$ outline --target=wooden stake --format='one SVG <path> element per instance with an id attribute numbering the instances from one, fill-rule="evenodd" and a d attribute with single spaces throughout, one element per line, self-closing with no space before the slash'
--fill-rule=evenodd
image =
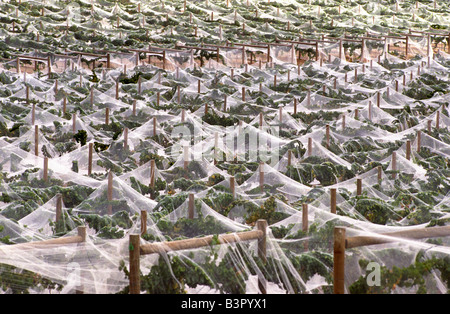
<path id="1" fill-rule="evenodd" d="M 48 158 L 46 157 L 44 157 L 43 170 L 43 179 L 46 183 L 48 180 Z"/>
<path id="2" fill-rule="evenodd" d="M 328 150 L 330 143 L 330 126 L 328 123 L 326 126 L 326 146 Z"/>
<path id="3" fill-rule="evenodd" d="M 382 166 L 377 166 L 377 175 L 378 177 L 377 178 L 379 183 L 382 179 L 382 170 L 383 172 Z"/>
<path id="4" fill-rule="evenodd" d="M 312 156 L 312 138 L 309 137 L 308 140 L 308 146 L 307 155 L 308 157 Z"/>
<path id="5" fill-rule="evenodd" d="M 362 179 L 358 178 L 356 180 L 357 189 L 356 191 L 356 195 L 361 195 L 362 193 Z"/>
<path id="6" fill-rule="evenodd" d="M 308 232 L 308 205 L 307 203 L 303 203 L 302 206 L 302 231 L 304 232 Z"/>
<path id="7" fill-rule="evenodd" d="M 231 177 L 230 178 L 230 187 L 231 193 L 233 197 L 234 200 L 236 198 L 235 183 L 235 177 L 233 176 Z"/>
<path id="8" fill-rule="evenodd" d="M 147 211 L 145 210 L 141 210 L 140 220 L 141 222 L 141 235 L 143 235 L 147 233 Z"/>
<path id="9" fill-rule="evenodd" d="M 256 228 L 263 233 L 262 237 L 258 239 L 258 256 L 264 264 L 267 262 L 267 252 L 266 254 L 267 246 L 266 241 L 267 228 L 268 224 L 266 220 L 260 219 L 256 221 Z M 258 279 L 258 286 L 261 293 L 262 294 L 267 294 L 267 284 L 265 279 L 261 274 Z"/>
<path id="10" fill-rule="evenodd" d="M 106 107 L 105 110 L 105 124 L 108 125 L 109 125 L 109 111 L 110 111 L 108 107 Z"/>
<path id="11" fill-rule="evenodd" d="M 333 264 L 334 290 L 334 294 L 345 294 L 345 247 L 346 229 L 342 227 L 334 227 L 334 253 Z"/>
<path id="12" fill-rule="evenodd" d="M 417 152 L 420 152 L 421 148 L 421 131 L 419 131 L 421 130 L 417 131 Z"/>
<path id="13" fill-rule="evenodd" d="M 195 203 L 194 199 L 195 197 L 193 193 L 191 193 L 189 194 L 188 207 L 188 219 L 194 219 L 194 215 Z"/>
<path id="14" fill-rule="evenodd" d="M 337 204 L 336 205 L 337 199 L 337 195 L 336 190 L 337 192 L 336 188 L 331 188 L 330 191 L 330 207 L 331 213 L 336 214 L 336 210 Z"/>
<path id="15" fill-rule="evenodd" d="M 63 115 L 67 114 L 66 113 L 67 102 L 67 98 L 65 94 L 64 96 L 63 101 Z"/>
<path id="16" fill-rule="evenodd" d="M 153 159 L 151 160 L 150 161 L 150 187 L 154 188 L 155 187 L 156 175 L 156 167 L 155 160 Z"/>
<path id="17" fill-rule="evenodd" d="M 57 224 L 61 221 L 62 215 L 62 194 L 58 193 L 56 196 L 56 217 L 55 221 Z"/>
<path id="18" fill-rule="evenodd" d="M 412 141 L 408 140 L 406 142 L 406 156 L 405 156 L 407 160 L 410 160 L 411 156 L 411 142 Z"/>
<path id="19" fill-rule="evenodd" d="M 39 126 L 37 125 L 35 125 L 35 156 L 38 156 L 39 154 Z"/>
<path id="20" fill-rule="evenodd" d="M 129 288 L 130 294 L 140 294 L 140 234 L 130 234 L 129 237 Z"/>
<path id="21" fill-rule="evenodd" d="M 264 190 L 264 164 L 265 166 L 264 162 L 260 162 L 259 168 L 259 172 L 260 178 L 259 176 L 260 189 L 263 194 Z"/>

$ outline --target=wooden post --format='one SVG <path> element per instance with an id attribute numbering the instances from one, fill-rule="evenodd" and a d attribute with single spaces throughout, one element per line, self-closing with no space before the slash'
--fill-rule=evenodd
<path id="1" fill-rule="evenodd" d="M 88 175 L 90 176 L 92 173 L 93 157 L 93 143 L 89 143 L 88 154 Z"/>
<path id="2" fill-rule="evenodd" d="M 246 102 L 245 101 L 245 94 L 246 90 L 245 87 L 242 87 L 242 101 Z"/>
<path id="3" fill-rule="evenodd" d="M 330 126 L 328 123 L 326 126 L 326 147 L 329 148 L 330 142 Z"/>
<path id="4" fill-rule="evenodd" d="M 345 245 L 346 229 L 342 227 L 334 227 L 334 256 L 333 260 L 334 266 L 333 265 L 334 287 L 334 294 L 345 294 Z"/>
<path id="5" fill-rule="evenodd" d="M 39 126 L 37 125 L 35 125 L 35 156 L 38 156 L 39 154 Z"/>
<path id="6" fill-rule="evenodd" d="M 48 55 L 47 58 L 48 74 L 50 77 L 51 71 L 51 64 L 50 55 Z"/>
<path id="7" fill-rule="evenodd" d="M 308 232 L 308 205 L 307 203 L 303 203 L 302 206 L 302 231 L 304 232 Z"/>
<path id="8" fill-rule="evenodd" d="M 268 227 L 267 221 L 263 219 L 259 219 L 258 221 L 257 219 L 256 225 L 257 229 L 263 233 L 262 237 L 258 239 L 258 256 L 264 264 L 267 262 L 267 252 L 266 254 L 267 248 L 267 225 Z M 261 293 L 262 294 L 267 294 L 267 286 L 265 278 L 264 279 L 262 275 L 260 275 L 258 279 L 258 286 Z"/>
<path id="9" fill-rule="evenodd" d="M 147 211 L 145 210 L 141 210 L 140 220 L 141 224 L 141 235 L 146 234 L 147 232 Z"/>
<path id="10" fill-rule="evenodd" d="M 421 131 L 419 131 L 421 130 L 417 131 L 417 152 L 420 152 L 421 148 Z"/>
<path id="11" fill-rule="evenodd" d="M 406 35 L 405 51 L 405 56 L 406 60 L 408 59 L 409 47 L 409 37 L 410 36 Z"/>
<path id="12" fill-rule="evenodd" d="M 312 138 L 309 137 L 308 140 L 308 146 L 307 155 L 308 157 L 312 156 Z"/>
<path id="13" fill-rule="evenodd" d="M 66 113 L 67 102 L 67 98 L 65 94 L 64 96 L 63 101 L 63 115 L 67 114 Z"/>
<path id="14" fill-rule="evenodd" d="M 116 83 L 115 97 L 118 101 L 119 97 L 119 81 L 117 78 Z"/>
<path id="15" fill-rule="evenodd" d="M 193 219 L 194 217 L 195 201 L 195 197 L 193 193 L 191 193 L 189 194 L 188 205 L 188 219 Z"/>
<path id="16" fill-rule="evenodd" d="M 156 167 L 155 160 L 153 159 L 151 160 L 150 161 L 150 187 L 154 188 L 155 186 L 156 171 Z"/>
<path id="17" fill-rule="evenodd" d="M 264 191 L 264 166 L 265 166 L 264 162 L 261 161 L 259 167 L 259 179 L 260 189 L 263 194 Z"/>
<path id="18" fill-rule="evenodd" d="M 227 110 L 227 95 L 224 95 L 224 102 L 223 111 L 226 112 Z"/>
<path id="19" fill-rule="evenodd" d="M 135 116 L 136 116 L 136 100 L 133 100 L 132 109 L 132 115 Z"/>
<path id="20" fill-rule="evenodd" d="M 230 178 L 230 183 L 229 181 L 231 193 L 233 197 L 234 200 L 236 198 L 235 183 L 235 177 L 233 176 L 231 177 Z"/>
<path id="21" fill-rule="evenodd" d="M 43 179 L 46 183 L 48 180 L 48 158 L 46 157 L 44 157 L 43 170 Z"/>
<path id="22" fill-rule="evenodd" d="M 29 87 L 30 86 L 26 85 L 26 99 L 27 105 L 29 102 Z"/>
<path id="23" fill-rule="evenodd" d="M 110 56 L 109 52 L 106 56 L 107 60 L 107 67 L 108 69 L 111 68 L 110 61 Z"/>
<path id="24" fill-rule="evenodd" d="M 140 234 L 130 234 L 129 237 L 129 290 L 130 294 L 140 294 Z"/>
<path id="25" fill-rule="evenodd" d="M 294 112 L 293 113 L 294 115 L 297 114 L 297 100 L 294 96 Z"/>
<path id="26" fill-rule="evenodd" d="M 163 70 L 166 70 L 166 52 L 164 49 L 162 53 L 163 65 Z"/>
<path id="27" fill-rule="evenodd" d="M 107 193 L 108 207 L 108 214 L 111 215 L 112 213 L 112 204 L 110 203 L 113 199 L 113 176 L 112 171 L 109 171 L 108 174 L 108 180 Z"/>
<path id="28" fill-rule="evenodd" d="M 357 188 L 356 192 L 356 196 L 357 194 L 358 196 L 362 194 L 362 180 L 361 178 L 357 178 L 356 181 Z"/>
<path id="29" fill-rule="evenodd" d="M 336 214 L 336 210 L 337 204 L 336 205 L 337 199 L 337 192 L 336 188 L 331 188 L 330 191 L 330 207 L 331 213 Z"/>
<path id="30" fill-rule="evenodd" d="M 58 223 L 61 221 L 62 215 L 62 194 L 60 193 L 59 192 L 56 196 L 56 215 L 55 222 Z"/>
<path id="31" fill-rule="evenodd" d="M 410 160 L 411 156 L 411 142 L 412 141 L 408 140 L 406 142 L 406 156 L 405 156 L 407 160 Z"/>

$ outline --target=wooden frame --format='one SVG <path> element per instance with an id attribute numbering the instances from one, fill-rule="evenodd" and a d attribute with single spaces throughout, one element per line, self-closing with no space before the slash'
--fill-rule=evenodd
<path id="1" fill-rule="evenodd" d="M 334 294 L 345 294 L 345 250 L 347 249 L 371 245 L 382 244 L 400 241 L 402 239 L 417 239 L 441 237 L 450 236 L 450 226 L 438 226 L 440 227 L 422 228 L 412 229 L 372 235 L 347 237 L 345 227 L 335 227 L 334 232 L 334 269 L 333 273 L 334 279 Z"/>
<path id="2" fill-rule="evenodd" d="M 130 294 L 140 294 L 140 256 L 150 254 L 162 254 L 174 251 L 199 248 L 211 245 L 216 235 L 210 235 L 198 238 L 194 238 L 172 241 L 150 243 L 141 245 L 140 240 L 141 234 L 129 234 L 129 290 Z M 268 225 L 266 220 L 261 220 L 256 221 L 256 230 L 226 234 L 221 234 L 217 236 L 218 244 L 224 244 L 235 243 L 245 241 L 258 240 L 258 257 L 266 262 L 266 230 Z M 265 279 L 259 278 L 257 283 L 262 294 L 267 294 Z"/>

